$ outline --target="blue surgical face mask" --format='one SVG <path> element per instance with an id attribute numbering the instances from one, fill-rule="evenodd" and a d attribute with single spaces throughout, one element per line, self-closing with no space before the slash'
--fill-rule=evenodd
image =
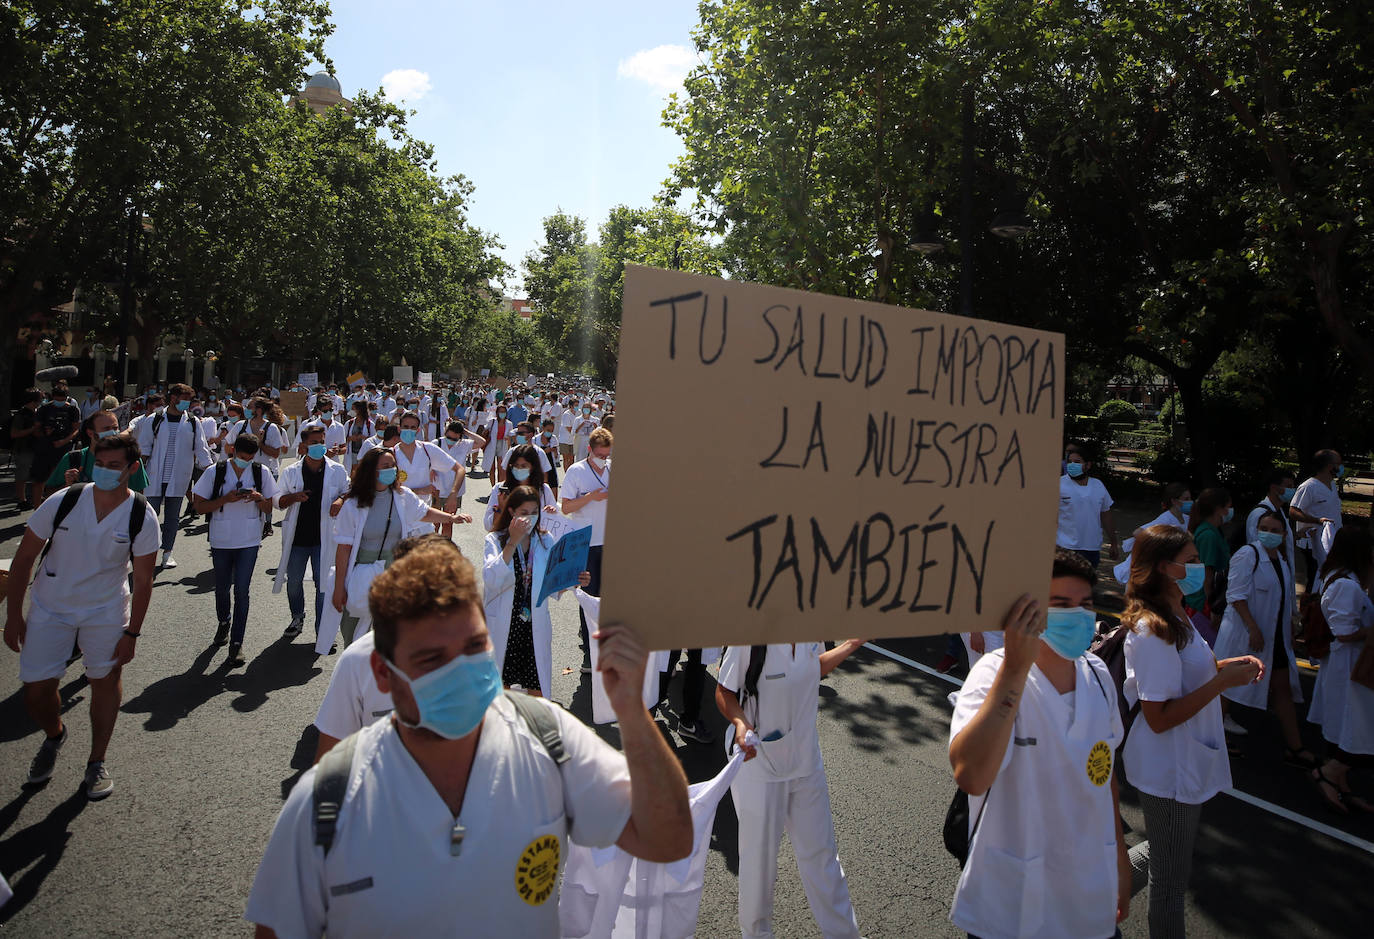
<path id="1" fill-rule="evenodd" d="M 326 444 L 320 443 L 308 445 L 307 453 L 310 458 L 316 460 L 321 460 L 326 456 L 327 450 Z"/>
<path id="2" fill-rule="evenodd" d="M 109 429 L 111 430 L 100 431 L 96 434 L 98 439 L 104 439 L 115 435 L 119 432 L 118 429 Z"/>
<path id="3" fill-rule="evenodd" d="M 1084 464 L 1076 462 L 1068 462 L 1066 466 L 1066 473 L 1072 478 L 1078 478 L 1082 476 L 1084 472 Z"/>
<path id="4" fill-rule="evenodd" d="M 1292 487 L 1286 487 L 1283 492 L 1281 498 L 1284 503 L 1290 503 L 1295 496 L 1296 492 L 1296 488 Z"/>
<path id="5" fill-rule="evenodd" d="M 517 445 L 523 445 L 527 443 L 528 439 L 526 435 L 516 435 L 516 439 Z"/>
<path id="6" fill-rule="evenodd" d="M 1205 586 L 1205 565 L 1201 563 L 1190 563 L 1184 565 L 1186 572 L 1183 578 L 1175 578 L 1184 596 L 1189 596 L 1195 594 Z"/>
<path id="7" fill-rule="evenodd" d="M 1222 519 L 1223 524 L 1228 523 L 1234 518 L 1234 507 L 1228 507 L 1225 512 Z"/>
<path id="8" fill-rule="evenodd" d="M 92 469 L 92 481 L 97 488 L 106 491 L 114 490 L 120 486 L 122 479 L 123 471 L 95 465 Z"/>
<path id="9" fill-rule="evenodd" d="M 177 402 L 176 406 L 179 411 L 184 412 L 189 410 L 191 403 L 189 400 L 182 400 Z"/>
<path id="10" fill-rule="evenodd" d="M 384 486 L 390 486 L 396 482 L 397 476 L 397 470 L 396 466 L 378 470 L 378 481 Z"/>
<path id="11" fill-rule="evenodd" d="M 418 721 L 412 724 L 397 715 L 397 721 L 412 729 L 424 728 L 446 739 L 456 740 L 465 737 L 479 726 L 489 706 L 501 692 L 501 677 L 491 650 L 468 656 L 458 655 L 444 665 L 413 680 L 388 660 L 387 664 L 393 673 L 408 685 L 418 710 Z"/>
<path id="12" fill-rule="evenodd" d="M 527 481 L 531 473 L 531 468 L 521 467 L 519 468 L 512 468 L 510 471 L 511 475 L 516 481 L 521 482 Z"/>
<path id="13" fill-rule="evenodd" d="M 1337 466 L 1336 473 L 1336 478 L 1342 478 L 1345 474 L 1345 469 L 1343 464 Z"/>
<path id="14" fill-rule="evenodd" d="M 242 459 L 236 456 L 231 459 L 234 465 L 241 470 L 246 469 L 254 462 L 250 459 Z"/>
<path id="15" fill-rule="evenodd" d="M 1069 660 L 1076 659 L 1088 651 L 1096 632 L 1096 617 L 1093 611 L 1082 607 L 1066 608 L 1052 608 L 1047 609 L 1046 629 L 1041 638 L 1058 655 Z"/>
<path id="16" fill-rule="evenodd" d="M 403 444 L 413 444 L 416 440 L 418 434 L 417 430 L 408 428 L 400 430 L 400 438 Z"/>
<path id="17" fill-rule="evenodd" d="M 1181 507 L 1182 513 L 1189 516 L 1192 512 L 1194 504 L 1194 500 L 1186 500 L 1182 502 Z"/>
<path id="18" fill-rule="evenodd" d="M 1267 549 L 1273 549 L 1277 548 L 1285 542 L 1284 534 L 1266 531 L 1258 531 L 1257 538 L 1261 545 Z"/>

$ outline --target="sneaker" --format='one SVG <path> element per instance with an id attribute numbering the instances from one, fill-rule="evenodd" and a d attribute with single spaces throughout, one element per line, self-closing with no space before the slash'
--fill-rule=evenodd
<path id="1" fill-rule="evenodd" d="M 88 800 L 95 801 L 108 797 L 114 791 L 114 783 L 102 760 L 87 764 L 84 780 L 84 787 Z"/>
<path id="2" fill-rule="evenodd" d="M 685 739 L 704 744 L 709 744 L 715 741 L 714 735 L 706 726 L 699 721 L 680 721 L 678 727 L 678 734 Z"/>
<path id="3" fill-rule="evenodd" d="M 1247 729 L 1228 716 L 1224 719 L 1223 724 L 1224 731 L 1229 734 L 1236 736 L 1243 736 L 1248 733 Z"/>
<path id="4" fill-rule="evenodd" d="M 958 660 L 956 656 L 947 653 L 936 666 L 937 673 L 946 674 L 957 664 Z"/>
<path id="5" fill-rule="evenodd" d="M 238 667 L 246 665 L 246 661 L 242 653 L 241 643 L 234 643 L 229 646 L 226 662 L 229 667 Z"/>
<path id="6" fill-rule="evenodd" d="M 43 783 L 50 779 L 53 773 L 58 753 L 67 738 L 67 729 L 64 725 L 60 736 L 56 738 L 46 738 L 41 745 L 37 755 L 33 758 L 26 784 L 31 786 Z"/>
<path id="7" fill-rule="evenodd" d="M 287 639 L 293 639 L 300 635 L 303 630 L 303 617 L 299 618 L 293 618 L 288 626 L 283 633 L 283 637 Z"/>
<path id="8" fill-rule="evenodd" d="M 177 568 L 178 564 L 169 551 L 164 551 L 162 558 L 161 567 L 165 569 Z"/>
<path id="9" fill-rule="evenodd" d="M 214 637 L 213 646 L 222 646 L 227 642 L 230 632 L 230 621 L 219 622 Z"/>

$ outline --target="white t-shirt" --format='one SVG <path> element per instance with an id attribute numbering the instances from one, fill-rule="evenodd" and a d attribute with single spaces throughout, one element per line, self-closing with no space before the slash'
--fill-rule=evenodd
<path id="1" fill-rule="evenodd" d="M 559 440 L 560 444 L 573 445 L 573 435 L 572 431 L 574 415 L 573 409 L 565 409 L 561 414 L 558 425 L 559 431 Z"/>
<path id="2" fill-rule="evenodd" d="M 379 721 L 360 732 L 349 786 L 328 857 L 314 844 L 312 792 L 316 769 L 308 770 L 290 794 L 273 830 L 248 900 L 245 919 L 271 927 L 281 937 L 451 936 L 559 936 L 559 884 L 567 837 L 579 844 L 602 848 L 616 843 L 630 816 L 630 780 L 625 758 L 559 706 L 540 700 L 556 716 L 569 761 L 559 769 L 503 694 L 486 711 L 460 816 L 456 819 L 404 745 L 392 720 Z M 455 821 L 465 829 L 457 857 L 450 851 Z"/>
<path id="3" fill-rule="evenodd" d="M 1315 518 L 1326 518 L 1332 520 L 1334 527 L 1338 529 L 1342 523 L 1342 507 L 1338 489 L 1334 484 L 1330 486 L 1313 476 L 1299 485 L 1290 505 Z M 1298 523 L 1297 527 L 1300 538 L 1317 526 L 1310 523 Z"/>
<path id="4" fill-rule="evenodd" d="M 611 467 L 610 461 L 603 470 L 597 470 L 586 460 L 571 464 L 566 472 L 560 486 L 561 499 L 576 499 L 598 490 L 608 490 Z M 591 546 L 604 546 L 607 501 L 591 501 L 576 512 L 568 513 L 570 517 L 582 522 L 589 523 L 592 527 Z"/>
<path id="5" fill-rule="evenodd" d="M 227 434 L 224 442 L 225 452 L 231 451 L 234 441 L 240 433 L 252 433 L 259 438 L 260 444 L 279 449 L 283 447 L 285 442 L 281 429 L 270 421 L 264 421 L 260 432 L 254 430 L 252 419 L 241 419 L 227 424 Z M 275 472 L 279 464 L 279 457 L 269 457 L 261 447 L 254 457 L 254 462 L 270 467 Z"/>
<path id="6" fill-rule="evenodd" d="M 771 782 L 804 777 L 824 770 L 817 729 L 820 672 L 820 656 L 824 650 L 822 643 L 769 644 L 756 695 L 744 695 L 743 711 L 761 740 L 756 758 L 746 763 L 742 772 Z M 740 696 L 750 662 L 751 646 L 730 646 L 724 653 L 718 681 L 721 686 Z M 733 739 L 733 724 L 726 740 L 727 753 Z"/>
<path id="7" fill-rule="evenodd" d="M 1083 551 L 1099 551 L 1103 543 L 1103 532 L 1100 515 L 1112 507 L 1114 503 L 1102 482 L 1094 477 L 1089 477 L 1086 484 L 1081 484 L 1065 475 L 1060 478 L 1059 491 L 1059 513 L 1056 543 L 1058 547 Z"/>
<path id="8" fill-rule="evenodd" d="M 256 503 L 246 499 L 238 502 L 227 503 L 209 515 L 209 544 L 211 548 L 232 549 L 255 547 L 261 544 L 264 517 Z M 240 472 L 230 459 L 227 464 L 220 497 L 240 488 L 251 491 L 255 486 L 252 466 Z M 201 475 L 193 488 L 193 494 L 208 500 L 219 497 L 214 494 L 217 467 L 213 467 Z M 270 499 L 276 496 L 276 483 L 271 473 L 265 467 L 259 470 L 261 477 L 260 493 Z"/>
<path id="9" fill-rule="evenodd" d="M 988 795 L 969 799 L 970 828 L 983 813 L 956 891 L 950 919 L 963 931 L 985 937 L 1108 937 L 1114 934 L 1117 893 L 1116 820 L 1110 781 L 1115 752 L 1124 735 L 1113 680 L 1102 661 L 1089 653 L 1076 661 L 1075 690 L 1063 696 L 1037 667 L 1031 668 L 998 773 Z M 964 730 L 983 704 L 1004 661 L 1004 652 L 996 649 L 980 659 L 959 691 L 951 724 L 951 742 Z"/>
<path id="10" fill-rule="evenodd" d="M 423 440 L 416 440 L 413 458 L 406 456 L 403 445 L 399 444 L 392 448 L 392 453 L 397 462 L 398 478 L 403 485 L 412 490 L 432 489 L 435 484 L 430 473 L 450 473 L 456 466 L 454 459 L 441 447 Z"/>
<path id="11" fill-rule="evenodd" d="M 390 714 L 394 708 L 390 694 L 379 691 L 370 664 L 371 654 L 375 647 L 375 635 L 370 631 L 355 640 L 340 654 L 314 724 L 320 732 L 340 740 Z"/>
<path id="12" fill-rule="evenodd" d="M 93 486 L 86 486 L 54 538 L 53 523 L 66 489 L 49 496 L 31 515 L 26 525 L 41 539 L 53 538 L 50 551 L 39 567 L 32 588 L 32 602 L 61 621 L 79 625 L 115 625 L 128 623 L 130 592 L 127 577 L 130 567 L 129 525 L 135 501 L 132 496 L 97 522 Z M 147 504 L 143 526 L 134 542 L 132 554 L 140 557 L 157 552 L 160 542 L 158 518 Z"/>
<path id="13" fill-rule="evenodd" d="M 1154 732 L 1142 715 L 1133 722 L 1123 753 L 1123 770 L 1128 781 L 1138 789 L 1152 795 L 1189 804 L 1203 803 L 1232 784 L 1219 699 L 1213 699 L 1190 719 L 1160 735 Z M 1138 701 L 1162 702 L 1183 697 L 1217 675 L 1216 659 L 1205 641 L 1195 633 L 1182 651 L 1144 628 L 1130 630 L 1124 644 L 1126 671 L 1123 693 L 1132 706 Z"/>

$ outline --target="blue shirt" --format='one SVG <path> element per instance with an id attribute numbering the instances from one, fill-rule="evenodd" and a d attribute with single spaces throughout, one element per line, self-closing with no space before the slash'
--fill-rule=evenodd
<path id="1" fill-rule="evenodd" d="M 507 418 L 513 424 L 518 424 L 528 419 L 528 412 L 522 403 L 514 403 L 508 409 L 507 414 Z"/>

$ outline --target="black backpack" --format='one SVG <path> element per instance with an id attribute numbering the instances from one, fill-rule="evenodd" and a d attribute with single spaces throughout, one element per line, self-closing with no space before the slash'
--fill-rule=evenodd
<path id="1" fill-rule="evenodd" d="M 312 793 L 314 842 L 327 855 L 333 843 L 338 819 L 351 775 L 351 766 L 358 736 L 356 732 L 337 744 L 321 758 L 317 767 Z M 523 693 L 506 690 L 504 694 L 559 769 L 561 779 L 562 765 L 569 761 L 556 720 L 545 707 Z M 456 822 L 451 835 L 451 852 L 457 855 L 465 830 Z"/>
<path id="2" fill-rule="evenodd" d="M 155 443 L 160 428 L 165 419 L 165 407 L 153 415 L 152 422 L 152 427 L 151 432 Z M 200 423 L 198 419 L 188 414 L 183 418 L 189 420 L 193 429 L 192 442 L 192 447 L 194 451 L 196 438 L 200 433 Z M 151 454 L 147 455 L 150 459 Z"/>
<path id="3" fill-rule="evenodd" d="M 228 461 L 223 460 L 216 463 L 214 481 L 212 491 L 211 500 L 220 498 L 227 477 Z M 255 462 L 251 464 L 254 487 L 258 492 L 262 492 L 262 465 Z M 223 507 L 218 511 L 223 511 Z"/>
<path id="4" fill-rule="evenodd" d="M 54 538 L 61 525 L 75 507 L 82 493 L 91 483 L 78 483 L 66 488 L 53 518 L 53 534 L 48 540 L 38 560 L 36 570 L 41 570 L 42 565 L 51 549 Z M 131 510 L 128 531 L 130 558 L 133 557 L 134 544 L 146 521 L 147 499 L 141 492 L 131 492 L 133 503 Z"/>
<path id="5" fill-rule="evenodd" d="M 1126 665 L 1124 653 L 1124 643 L 1130 629 L 1126 623 L 1120 623 L 1106 630 L 1101 630 L 1102 623 L 1098 625 L 1100 630 L 1090 646 L 1089 651 L 1103 661 L 1107 668 L 1117 692 L 1117 702 L 1123 726 L 1123 732 L 1127 734 L 1140 710 L 1139 702 L 1132 706 L 1127 705 L 1123 689 L 1126 673 Z"/>

